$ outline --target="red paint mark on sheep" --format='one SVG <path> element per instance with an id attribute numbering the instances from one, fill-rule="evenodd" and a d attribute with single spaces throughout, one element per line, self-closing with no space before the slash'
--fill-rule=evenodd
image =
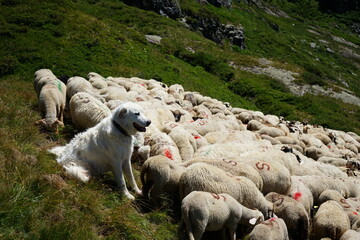
<path id="1" fill-rule="evenodd" d="M 164 151 L 164 155 L 170 159 L 173 160 L 173 157 L 169 149 L 165 149 Z"/>
<path id="2" fill-rule="evenodd" d="M 198 136 L 194 136 L 194 139 L 200 139 L 202 137 Z"/>
<path id="3" fill-rule="evenodd" d="M 296 192 L 293 197 L 294 199 L 298 201 L 302 196 L 302 193 L 300 192 Z"/>
<path id="4" fill-rule="evenodd" d="M 142 98 L 138 97 L 137 96 L 136 101 L 144 101 Z"/>
<path id="5" fill-rule="evenodd" d="M 269 171 L 270 170 L 270 166 L 269 165 L 265 163 L 258 162 L 257 161 L 256 166 L 259 170 L 263 170 L 265 167 L 266 165 L 267 169 L 265 170 Z"/>
<path id="6" fill-rule="evenodd" d="M 223 159 L 224 162 L 232 165 L 235 166 L 237 165 L 237 162 L 231 160 Z"/>
<path id="7" fill-rule="evenodd" d="M 208 122 L 207 121 L 200 119 L 202 120 L 198 120 L 199 124 L 200 125 L 204 125 Z"/>
<path id="8" fill-rule="evenodd" d="M 145 87 L 146 85 L 144 83 L 140 84 L 140 85 Z"/>
<path id="9" fill-rule="evenodd" d="M 347 203 L 346 199 L 342 198 L 344 199 L 340 199 L 340 202 L 344 209 L 345 208 L 351 208 L 350 204 L 348 203 Z"/>
<path id="10" fill-rule="evenodd" d="M 358 213 L 354 211 L 353 213 L 354 215 L 358 215 Z"/>
<path id="11" fill-rule="evenodd" d="M 225 202 L 226 201 L 226 197 L 225 196 L 214 193 L 211 193 L 212 196 L 216 199 L 220 199 L 221 196 Z"/>
<path id="12" fill-rule="evenodd" d="M 177 124 L 173 123 L 172 122 L 169 126 L 172 128 L 174 128 L 178 126 Z"/>

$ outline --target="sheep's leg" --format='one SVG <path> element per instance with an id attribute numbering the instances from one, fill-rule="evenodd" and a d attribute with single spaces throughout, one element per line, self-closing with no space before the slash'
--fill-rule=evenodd
<path id="1" fill-rule="evenodd" d="M 192 214 L 190 213 L 191 218 L 190 222 L 192 223 L 193 235 L 195 240 L 200 240 L 204 232 L 205 232 L 209 217 L 208 214 L 202 213 L 197 212 L 197 214 Z"/>
<path id="2" fill-rule="evenodd" d="M 119 163 L 118 165 L 114 166 L 113 173 L 115 177 L 115 179 L 119 188 L 121 193 L 122 193 L 128 198 L 132 200 L 136 199 L 129 193 L 129 192 L 126 187 L 125 180 L 122 171 L 122 167 Z"/>
<path id="3" fill-rule="evenodd" d="M 156 207 L 160 206 L 159 195 L 160 195 L 164 192 L 163 191 L 165 184 L 163 184 L 159 182 L 154 183 L 151 189 L 150 190 L 149 194 L 149 198 Z"/>
<path id="4" fill-rule="evenodd" d="M 129 182 L 129 184 L 134 190 L 137 194 L 141 195 L 142 193 L 140 189 L 138 187 L 133 175 L 132 168 L 130 163 L 130 159 L 129 159 L 123 163 L 123 167 L 124 173 L 126 177 Z"/>

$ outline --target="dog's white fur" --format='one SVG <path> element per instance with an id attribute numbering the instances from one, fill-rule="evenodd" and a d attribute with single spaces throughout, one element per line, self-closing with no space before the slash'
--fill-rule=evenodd
<path id="1" fill-rule="evenodd" d="M 144 114 L 142 109 L 138 104 L 131 102 L 127 102 L 116 108 L 112 114 L 104 119 L 95 126 L 75 136 L 67 145 L 54 148 L 48 151 L 57 155 L 57 162 L 62 164 L 68 175 L 84 182 L 88 181 L 91 175 L 98 174 L 108 171 L 112 171 L 121 192 L 130 199 L 135 199 L 128 191 L 126 187 L 123 172 L 124 172 L 129 184 L 137 194 L 141 194 L 133 175 L 130 160 L 133 148 L 132 136 L 138 131 L 145 131 L 145 127 L 149 126 L 151 122 Z"/>

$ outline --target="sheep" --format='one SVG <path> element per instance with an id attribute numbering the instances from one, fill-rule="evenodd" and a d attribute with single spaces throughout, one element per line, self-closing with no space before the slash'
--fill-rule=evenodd
<path id="1" fill-rule="evenodd" d="M 179 165 L 168 158 L 161 155 L 151 157 L 145 161 L 141 169 L 140 178 L 143 186 L 142 191 L 144 196 L 149 198 L 156 207 L 160 205 L 159 195 L 165 193 L 175 195 L 179 193 L 179 181 L 180 177 L 185 170 L 185 167 Z"/>
<path id="2" fill-rule="evenodd" d="M 295 200 L 301 203 L 304 207 L 309 216 L 311 216 L 311 210 L 314 204 L 314 198 L 309 188 L 298 178 L 292 175 L 291 180 L 291 186 L 287 194 L 285 194 L 291 197 Z"/>
<path id="3" fill-rule="evenodd" d="M 171 138 L 171 137 L 164 133 L 156 129 L 152 130 L 154 127 L 153 128 L 149 128 L 149 131 L 144 132 L 145 145 L 149 145 L 151 150 L 150 151 L 150 156 L 162 155 L 168 157 L 168 158 L 177 162 L 181 162 L 182 160 L 180 155 L 179 150 L 174 142 Z"/>
<path id="4" fill-rule="evenodd" d="M 91 95 L 86 92 L 79 92 L 72 96 L 69 103 L 72 121 L 77 129 L 82 130 L 90 128 L 94 126 L 100 122 L 105 118 L 112 114 L 109 108 L 99 100 L 95 98 Z"/>
<path id="5" fill-rule="evenodd" d="M 287 193 L 291 185 L 291 176 L 289 170 L 280 163 L 273 160 L 262 161 L 257 159 L 253 159 L 250 154 L 245 157 L 238 158 L 234 158 L 235 162 L 243 162 L 248 164 L 258 171 L 263 180 L 263 187 L 261 191 L 264 194 L 268 194 L 266 193 L 277 191 L 275 192 L 280 193 L 284 194 Z"/>
<path id="6" fill-rule="evenodd" d="M 256 151 L 266 151 L 271 148 L 272 145 L 267 141 L 261 140 L 257 141 L 245 143 L 234 142 L 224 143 L 218 143 L 205 146 L 200 148 L 195 152 L 194 157 L 194 158 L 199 157 L 212 158 L 216 159 L 221 158 L 231 158 L 238 157 L 238 156 L 247 152 Z"/>
<path id="7" fill-rule="evenodd" d="M 346 166 L 346 165 L 348 161 L 342 158 L 336 158 L 324 156 L 320 157 L 317 161 L 318 162 L 320 162 L 333 165 L 336 166 Z"/>
<path id="8" fill-rule="evenodd" d="M 340 240 L 356 240 L 360 239 L 360 232 L 353 230 L 350 229 L 348 230 L 341 236 Z"/>
<path id="9" fill-rule="evenodd" d="M 253 132 L 246 130 L 242 131 L 229 130 L 225 131 L 220 131 L 210 132 L 208 133 L 204 136 L 210 144 L 218 143 L 235 142 L 240 142 L 244 143 L 249 141 L 253 141 L 260 140 L 260 136 L 257 134 Z"/>
<path id="10" fill-rule="evenodd" d="M 350 224 L 355 227 L 350 227 L 353 229 L 357 229 L 356 224 L 357 221 L 360 221 L 359 209 L 352 205 L 352 201 L 350 199 L 346 199 L 338 192 L 334 190 L 324 190 L 319 197 L 318 202 L 319 205 L 329 200 L 333 200 L 340 204 L 342 208 L 347 214 L 350 221 Z"/>
<path id="11" fill-rule="evenodd" d="M 280 141 L 275 138 L 272 137 L 265 134 L 262 134 L 261 137 L 262 139 L 267 140 L 273 145 L 277 145 L 282 144 Z"/>
<path id="12" fill-rule="evenodd" d="M 33 85 L 34 83 L 34 88 L 37 94 L 37 96 L 39 96 L 41 89 L 45 84 L 48 81 L 52 79 L 57 79 L 55 75 L 54 75 L 50 69 L 39 69 L 41 70 L 37 70 L 34 74 L 34 80 Z M 41 84 L 39 84 L 39 82 L 42 78 L 43 83 Z"/>
<path id="13" fill-rule="evenodd" d="M 177 127 L 173 129 L 172 130 L 168 135 L 174 142 L 179 150 L 179 153 L 181 157 L 182 161 L 186 161 L 190 160 L 193 156 L 197 148 L 195 139 L 194 138 L 189 132 L 184 129 L 180 127 Z"/>
<path id="14" fill-rule="evenodd" d="M 258 121 L 256 120 L 250 120 L 247 124 L 247 130 L 253 131 L 257 131 L 264 127 L 264 125 Z"/>
<path id="15" fill-rule="evenodd" d="M 280 120 L 278 116 L 268 114 L 267 116 L 266 114 L 264 118 L 265 124 L 270 124 L 272 126 L 277 126 L 280 122 Z"/>
<path id="16" fill-rule="evenodd" d="M 229 235 L 231 239 L 236 240 L 236 230 L 238 223 L 242 224 L 251 225 L 264 221 L 264 215 L 258 210 L 253 210 L 245 207 L 236 201 L 233 197 L 228 194 L 221 194 L 199 191 L 193 191 L 183 199 L 181 204 L 182 220 L 182 224 L 185 223 L 190 240 L 200 240 L 205 231 L 217 231 L 224 228 L 228 230 Z"/>
<path id="17" fill-rule="evenodd" d="M 122 86 L 109 86 L 106 88 L 101 90 L 100 92 L 104 97 L 107 102 L 108 102 L 112 100 L 117 100 L 126 101 L 128 100 L 127 96 L 127 92 L 126 89 Z"/>
<path id="18" fill-rule="evenodd" d="M 335 190 L 341 193 L 346 197 L 350 195 L 350 192 L 348 184 L 346 183 L 344 179 L 340 178 L 334 178 L 326 176 L 293 176 L 292 179 L 294 178 L 297 179 L 303 183 L 308 187 L 312 194 L 314 199 L 314 202 L 317 202 L 320 195 L 323 191 L 328 189 Z"/>
<path id="19" fill-rule="evenodd" d="M 271 218 L 255 226 L 248 236 L 247 240 L 289 240 L 289 238 L 287 228 L 285 223 L 283 219 L 279 218 Z"/>
<path id="20" fill-rule="evenodd" d="M 67 100 L 70 100 L 72 96 L 79 92 L 86 92 L 99 100 L 103 102 L 105 101 L 103 97 L 99 94 L 100 92 L 96 89 L 94 89 L 91 83 L 84 78 L 82 77 L 76 76 L 68 79 L 66 86 L 67 88 Z"/>
<path id="21" fill-rule="evenodd" d="M 284 220 L 289 231 L 291 238 L 295 240 L 303 240 L 308 239 L 309 235 L 309 216 L 304 207 L 301 203 L 297 201 L 290 197 L 280 194 L 273 192 L 266 194 L 265 198 L 270 202 L 274 203 L 274 214 Z"/>
<path id="22" fill-rule="evenodd" d="M 237 116 L 237 118 L 243 122 L 244 124 L 248 124 L 252 119 L 252 115 L 248 112 L 244 111 L 240 113 Z"/>
<path id="23" fill-rule="evenodd" d="M 40 92 L 38 101 L 39 107 L 42 117 L 42 119 L 37 121 L 36 124 L 44 126 L 48 131 L 53 131 L 58 132 L 58 126 L 64 126 L 63 121 L 63 117 L 65 106 L 66 100 L 64 95 L 58 87 L 51 84 L 47 84 L 42 87 Z M 66 88 L 62 90 L 66 93 Z"/>
<path id="24" fill-rule="evenodd" d="M 285 132 L 282 130 L 278 128 L 273 127 L 269 127 L 265 126 L 266 127 L 262 127 L 259 131 L 258 129 L 258 132 L 260 135 L 265 134 L 275 138 L 275 137 L 284 136 L 285 136 Z"/>
<path id="25" fill-rule="evenodd" d="M 190 129 L 195 130 L 202 136 L 205 136 L 207 133 L 215 131 L 224 131 L 227 129 L 224 125 L 225 122 L 226 124 L 226 121 L 221 121 L 213 119 L 199 119 L 193 122 L 184 124 L 184 128 L 186 129 Z M 232 128 L 228 129 L 230 130 L 234 129 Z"/>
<path id="26" fill-rule="evenodd" d="M 188 194 L 193 191 L 205 191 L 217 193 L 226 193 L 235 198 L 238 202 L 247 207 L 259 209 L 267 219 L 272 216 L 273 204 L 266 200 L 263 195 L 253 182 L 245 177 L 238 176 L 234 176 L 217 167 L 202 163 L 195 163 L 187 168 L 185 172 L 181 176 L 179 181 L 180 197 L 182 199 Z"/>
<path id="27" fill-rule="evenodd" d="M 175 85 L 171 85 L 168 89 L 168 93 L 174 96 L 175 99 L 182 101 L 184 98 L 184 89 L 181 85 L 177 84 L 173 84 Z"/>
<path id="28" fill-rule="evenodd" d="M 321 204 L 317 212 L 314 217 L 314 226 L 313 226 L 315 238 L 317 240 L 323 238 L 328 237 L 332 239 L 340 239 L 345 232 L 350 229 L 350 222 L 347 215 L 343 210 L 341 206 L 335 201 L 330 200 L 322 204 Z"/>
<path id="29" fill-rule="evenodd" d="M 316 146 L 311 146 L 306 149 L 306 156 L 315 159 L 313 160 L 318 160 L 319 158 L 324 156 L 337 158 L 341 158 L 342 156 L 343 155 L 335 154 L 331 152 L 326 148 L 327 149 L 320 148 L 314 147 Z"/>
<path id="30" fill-rule="evenodd" d="M 181 166 L 187 167 L 195 163 L 201 162 L 204 163 L 212 165 L 221 169 L 236 176 L 242 176 L 246 177 L 255 183 L 255 184 L 260 191 L 263 189 L 263 180 L 258 171 L 248 164 L 239 161 L 235 161 L 230 159 L 213 159 L 199 158 L 195 158 L 181 164 Z"/>
<path id="31" fill-rule="evenodd" d="M 94 72 L 90 72 L 87 76 L 90 82 L 94 88 L 99 89 L 106 89 L 108 87 L 107 83 L 104 78 L 100 75 Z"/>

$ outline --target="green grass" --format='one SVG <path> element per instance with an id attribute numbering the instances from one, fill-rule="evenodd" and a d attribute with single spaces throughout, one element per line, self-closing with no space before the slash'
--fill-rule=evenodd
<path id="1" fill-rule="evenodd" d="M 258 110 L 271 114 L 282 115 L 288 119 L 305 120 L 332 128 L 360 133 L 360 108 L 326 97 L 307 95 L 303 97 L 294 97 L 281 82 L 264 76 L 252 74 L 229 66 L 230 61 L 239 66 L 259 66 L 258 58 L 264 57 L 273 61 L 272 66 L 300 73 L 296 81 L 302 84 L 318 84 L 328 88 L 334 84 L 343 87 L 339 82 L 339 77 L 347 81 L 350 89 L 360 97 L 359 60 L 347 59 L 340 55 L 341 45 L 333 40 L 331 35 L 335 35 L 360 45 L 360 39 L 349 32 L 347 25 L 350 19 L 356 19 L 357 12 L 339 16 L 319 14 L 311 4 L 305 15 L 301 15 L 297 4 L 284 1 L 269 1 L 285 9 L 292 18 L 271 17 L 253 5 L 234 2 L 231 9 L 219 8 L 209 5 L 203 6 L 192 0 L 179 0 L 184 12 L 216 17 L 223 23 L 241 24 L 244 28 L 246 49 L 242 50 L 225 41 L 221 46 L 205 38 L 198 32 L 193 32 L 180 23 L 151 12 L 130 7 L 117 0 L 67 0 L 63 1 L 49 0 L 0 0 L 0 136 L 0 239 L 177 239 L 178 217 L 170 205 L 160 211 L 142 211 L 148 204 L 140 200 L 133 204 L 118 194 L 111 175 L 92 180 L 86 185 L 67 179 L 51 154 L 46 151 L 53 146 L 66 143 L 74 134 L 70 124 L 56 134 L 43 133 L 35 125 L 35 121 L 40 118 L 35 91 L 32 84 L 34 72 L 41 68 L 49 68 L 58 76 L 85 76 L 90 72 L 97 72 L 104 76 L 154 78 L 169 84 L 180 83 L 186 90 L 195 91 L 220 100 L 230 102 L 232 106 Z M 153 45 L 145 41 L 144 34 L 155 34 L 163 37 L 161 45 Z M 66 185 L 49 180 L 50 173 L 65 178 Z M 313 28 L 320 33 L 320 37 L 306 30 Z M 313 41 L 320 47 L 313 49 L 309 46 Z M 271 27 L 274 23 L 280 28 L 278 32 Z M 318 39 L 326 40 L 330 43 L 325 46 Z M 336 53 L 327 53 L 326 47 L 333 49 Z M 138 166 L 134 174 L 139 175 Z M 349 47 L 358 54 L 359 50 Z M 336 24 L 339 28 L 328 27 Z M 189 46 L 195 53 L 188 51 Z"/>

